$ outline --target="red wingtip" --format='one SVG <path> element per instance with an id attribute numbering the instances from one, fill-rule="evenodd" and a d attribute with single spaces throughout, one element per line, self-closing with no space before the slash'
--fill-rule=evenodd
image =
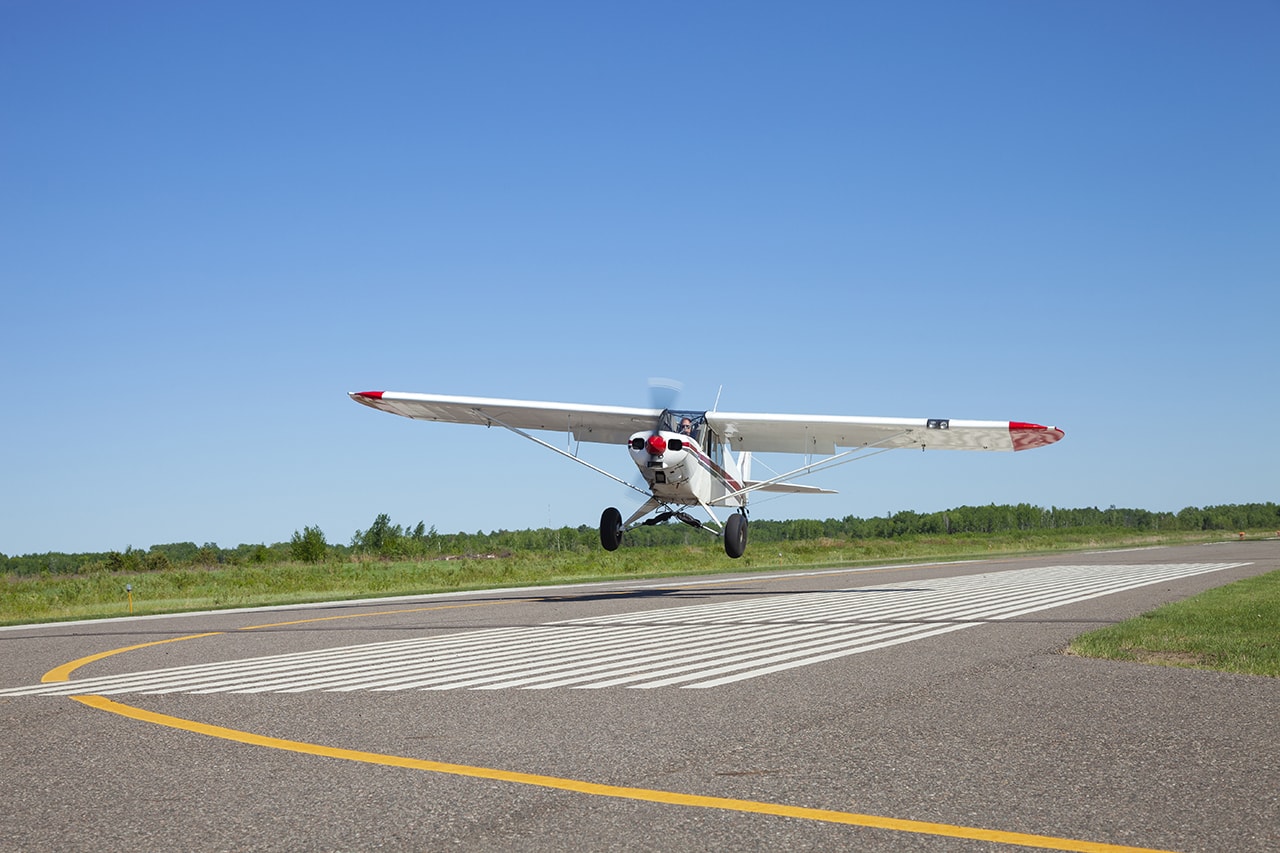
<path id="1" fill-rule="evenodd" d="M 361 397 L 369 399 L 378 400 L 382 399 L 384 392 L 382 391 L 368 391 L 366 392 L 356 392 L 354 396 Z"/>
<path id="2" fill-rule="evenodd" d="M 1010 422 L 1009 428 L 1014 450 L 1020 451 L 1049 445 L 1062 439 L 1065 434 L 1063 430 L 1055 427 L 1023 422 Z"/>

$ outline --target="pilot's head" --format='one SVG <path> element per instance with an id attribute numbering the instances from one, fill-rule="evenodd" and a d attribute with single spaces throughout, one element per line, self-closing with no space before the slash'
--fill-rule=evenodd
<path id="1" fill-rule="evenodd" d="M 693 426 L 691 421 L 687 416 L 680 421 L 679 431 L 683 434 L 692 436 L 693 430 Z"/>

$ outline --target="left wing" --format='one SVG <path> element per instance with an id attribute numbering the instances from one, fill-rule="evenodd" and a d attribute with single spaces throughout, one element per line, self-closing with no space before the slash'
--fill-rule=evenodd
<path id="1" fill-rule="evenodd" d="M 1055 427 L 1023 422 L 940 419 L 925 419 L 707 412 L 706 422 L 736 450 L 830 455 L 838 448 L 866 447 L 1006 451 L 1026 450 L 1054 443 L 1064 437 L 1064 432 Z"/>
<path id="2" fill-rule="evenodd" d="M 349 392 L 353 400 L 376 409 L 414 419 L 490 426 L 494 425 L 525 430 L 547 430 L 571 433 L 577 441 L 618 444 L 625 444 L 634 432 L 653 428 L 662 413 L 660 409 L 637 408 L 474 397 L 450 396 L 388 391 Z"/>

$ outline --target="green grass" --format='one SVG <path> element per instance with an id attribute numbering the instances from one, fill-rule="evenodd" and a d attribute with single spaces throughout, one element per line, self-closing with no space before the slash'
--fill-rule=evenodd
<path id="1" fill-rule="evenodd" d="M 1208 591 L 1192 598 L 1166 605 L 1132 620 L 1083 635 L 1071 643 L 1067 652 L 1081 656 L 1218 670 L 1251 675 L 1280 676 L 1280 575 L 1279 571 L 1247 579 Z"/>

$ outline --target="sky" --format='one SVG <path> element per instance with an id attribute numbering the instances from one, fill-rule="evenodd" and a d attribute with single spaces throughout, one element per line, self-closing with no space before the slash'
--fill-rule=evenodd
<path id="1" fill-rule="evenodd" d="M 891 452 L 809 478 L 837 496 L 770 496 L 752 503 L 752 518 L 836 518 L 998 503 L 1152 509 L 1280 500 L 1275 351 L 1280 304 L 1280 8 L 1272 0 L 1079 2 L 468 2 L 0 2 L 0 373 L 0 553 L 93 552 L 176 542 L 274 543 L 312 525 L 340 544 L 379 515 L 448 532 L 595 525 L 605 505 L 633 511 L 639 495 L 505 431 L 400 419 L 353 404 L 346 392 L 378 389 L 645 407 L 650 376 L 682 381 L 681 407 L 732 411 L 1024 420 L 1063 427 L 1063 442 L 1025 454 Z M 583 456 L 627 478 L 634 472 L 623 448 L 583 445 Z"/>

